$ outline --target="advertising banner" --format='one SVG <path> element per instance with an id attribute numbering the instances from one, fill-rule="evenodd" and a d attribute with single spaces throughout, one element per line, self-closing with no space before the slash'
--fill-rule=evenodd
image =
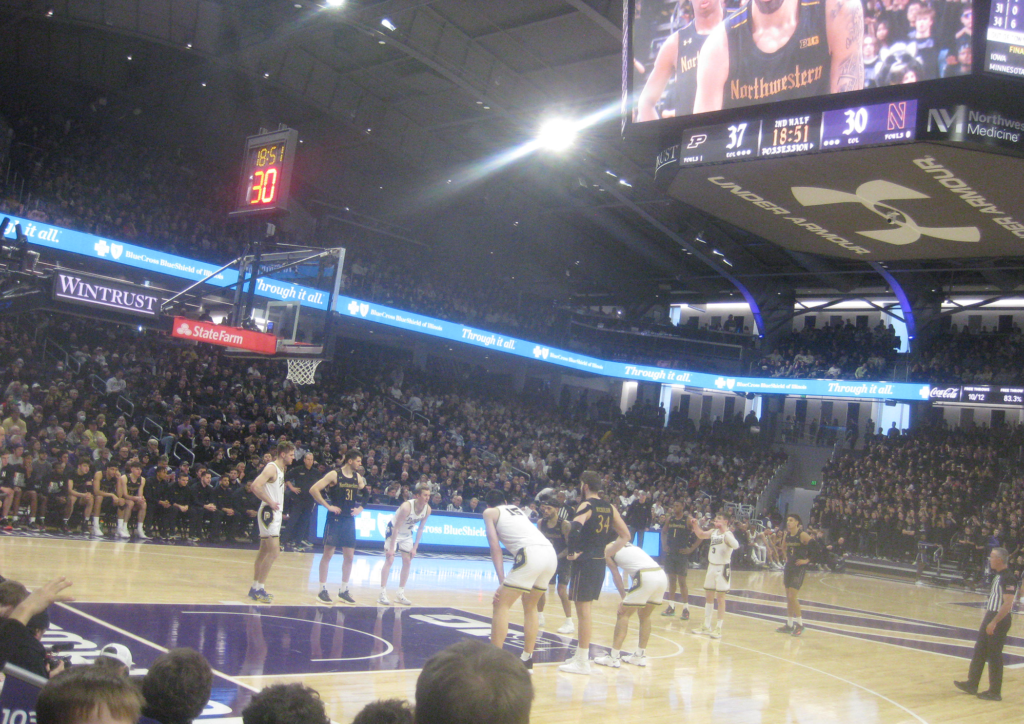
<path id="1" fill-rule="evenodd" d="M 172 331 L 174 337 L 266 354 L 275 354 L 277 349 L 277 339 L 275 335 L 233 327 L 192 320 L 175 316 Z"/>
<path id="2" fill-rule="evenodd" d="M 158 317 L 163 298 L 144 287 L 116 281 L 79 272 L 58 269 L 54 274 L 53 298 L 58 301 L 144 317 L 153 318 Z"/>

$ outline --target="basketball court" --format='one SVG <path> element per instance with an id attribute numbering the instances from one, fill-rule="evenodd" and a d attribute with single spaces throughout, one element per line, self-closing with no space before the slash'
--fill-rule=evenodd
<path id="1" fill-rule="evenodd" d="M 418 671 L 429 657 L 463 637 L 489 638 L 490 600 L 498 582 L 487 558 L 425 555 L 416 559 L 407 590 L 413 607 L 376 607 L 382 556 L 369 551 L 357 553 L 351 584 L 358 607 L 316 605 L 318 554 L 283 553 L 267 580 L 275 605 L 258 606 L 245 603 L 256 550 L 127 543 L 6 535 L 0 541 L 0 572 L 34 587 L 57 575 L 70 575 L 76 600 L 50 610 L 54 626 L 43 643 L 73 643 L 73 663 L 88 664 L 101 646 L 113 642 L 128 644 L 140 671 L 165 649 L 178 646 L 195 647 L 207 657 L 217 674 L 205 723 L 233 721 L 256 689 L 278 682 L 301 682 L 319 691 L 333 720 L 347 723 L 370 700 L 396 697 L 413 699 Z M 553 633 L 563 619 L 558 601 L 548 601 L 546 629 L 536 649 L 534 721 L 549 723 L 602 721 L 637 722 L 920 722 L 989 722 L 1020 717 L 1024 638 L 1013 628 L 1007 644 L 1003 703 L 984 702 L 955 690 L 951 682 L 964 677 L 981 613 L 982 595 L 852 575 L 813 573 L 801 592 L 806 630 L 801 639 L 775 633 L 785 614 L 781 572 L 735 572 L 723 639 L 713 640 L 690 633 L 702 623 L 701 570 L 689 572 L 691 619 L 655 617 L 647 668 L 594 666 L 591 677 L 559 673 L 556 665 L 572 654 L 575 639 Z M 593 657 L 610 643 L 618 597 L 608 581 L 596 607 Z M 507 649 L 521 647 L 521 608 L 514 610 Z M 331 566 L 332 596 L 341 577 L 340 556 Z M 625 648 L 635 646 L 635 618 Z"/>

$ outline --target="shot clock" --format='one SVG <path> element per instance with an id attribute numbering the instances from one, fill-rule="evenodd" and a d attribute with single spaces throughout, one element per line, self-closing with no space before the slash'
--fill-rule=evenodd
<path id="1" fill-rule="evenodd" d="M 252 136 L 246 139 L 241 178 L 233 217 L 257 214 L 282 213 L 287 211 L 292 174 L 299 133 L 293 129 L 283 129 L 278 131 Z"/>

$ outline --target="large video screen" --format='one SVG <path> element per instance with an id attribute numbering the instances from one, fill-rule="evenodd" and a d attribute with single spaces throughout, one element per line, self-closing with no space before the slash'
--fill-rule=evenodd
<path id="1" fill-rule="evenodd" d="M 629 102 L 634 123 L 746 106 L 970 74 L 972 62 L 973 3 L 944 0 L 632 0 L 632 94 Z M 1024 0 L 994 0 L 1015 4 Z"/>
<path id="2" fill-rule="evenodd" d="M 986 70 L 1013 76 L 1024 77 L 1024 0 L 993 0 L 986 36 Z"/>

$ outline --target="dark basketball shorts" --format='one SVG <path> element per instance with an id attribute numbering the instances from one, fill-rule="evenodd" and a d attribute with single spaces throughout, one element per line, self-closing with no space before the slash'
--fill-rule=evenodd
<path id="1" fill-rule="evenodd" d="M 599 598 L 605 577 L 606 567 L 604 559 L 580 558 L 571 562 L 571 568 L 568 594 L 571 601 L 586 602 L 595 601 Z"/>
<path id="2" fill-rule="evenodd" d="M 555 575 L 552 576 L 550 580 L 549 585 L 563 585 L 568 585 L 570 579 L 571 569 L 571 562 L 566 558 L 559 558 Z"/>
<path id="3" fill-rule="evenodd" d="M 784 570 L 784 584 L 785 588 L 798 590 L 801 588 L 804 581 L 806 566 L 799 566 L 787 564 Z"/>
<path id="4" fill-rule="evenodd" d="M 334 518 L 333 516 L 329 516 L 326 524 L 324 536 L 324 545 L 336 548 L 354 548 L 356 543 L 355 519 L 350 515 L 349 516 Z"/>
<path id="5" fill-rule="evenodd" d="M 665 556 L 665 563 L 663 567 L 665 574 L 685 576 L 688 570 L 690 562 L 689 554 L 676 551 L 666 551 Z"/>

